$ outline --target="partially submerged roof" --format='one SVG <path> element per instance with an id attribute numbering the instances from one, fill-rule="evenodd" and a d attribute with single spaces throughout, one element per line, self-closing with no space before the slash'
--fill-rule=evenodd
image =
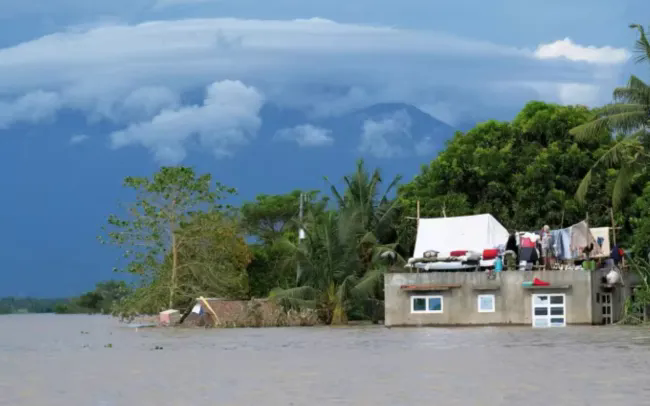
<path id="1" fill-rule="evenodd" d="M 457 250 L 467 250 L 479 252 L 506 243 L 509 236 L 507 229 L 502 225 L 490 214 L 482 214 L 469 216 L 434 218 L 421 218 L 419 221 L 413 258 L 422 258 L 425 251 L 434 250 L 441 252 L 449 252 Z"/>

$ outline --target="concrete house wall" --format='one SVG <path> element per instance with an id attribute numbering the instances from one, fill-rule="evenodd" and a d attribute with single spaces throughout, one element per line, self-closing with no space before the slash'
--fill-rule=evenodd
<path id="1" fill-rule="evenodd" d="M 592 276 L 600 283 L 600 276 L 581 270 L 568 270 L 566 271 L 509 271 L 495 273 L 495 280 L 489 280 L 486 272 L 435 272 L 413 273 L 390 273 L 385 275 L 385 326 L 433 325 L 471 325 L 504 324 L 532 325 L 532 294 L 563 293 L 566 298 L 566 324 L 591 324 L 597 321 L 592 313 L 595 303 L 592 295 L 595 286 Z M 411 312 L 411 297 L 436 295 L 443 296 L 443 313 L 423 313 L 419 314 Z M 493 294 L 495 298 L 495 313 L 479 313 L 478 308 L 478 296 L 482 294 Z M 531 281 L 536 277 L 555 286 L 570 285 L 570 288 L 528 289 L 521 286 L 523 281 Z M 409 291 L 402 289 L 402 285 L 461 285 L 447 289 L 423 291 Z"/>

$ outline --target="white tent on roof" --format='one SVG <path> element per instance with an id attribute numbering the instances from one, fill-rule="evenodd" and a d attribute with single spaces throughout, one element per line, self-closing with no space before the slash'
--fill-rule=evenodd
<path id="1" fill-rule="evenodd" d="M 435 218 L 420 218 L 418 226 L 415 248 L 413 258 L 422 258 L 426 251 L 433 250 L 443 253 L 459 250 L 466 250 L 481 253 L 486 249 L 495 248 L 500 245 L 505 245 L 509 236 L 508 231 L 490 213 L 470 216 Z"/>

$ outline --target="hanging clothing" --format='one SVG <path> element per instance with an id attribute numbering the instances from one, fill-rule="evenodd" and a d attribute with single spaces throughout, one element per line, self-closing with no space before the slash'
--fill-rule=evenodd
<path id="1" fill-rule="evenodd" d="M 512 251 L 514 254 L 514 259 L 516 264 L 518 264 L 519 260 L 518 259 L 519 249 L 517 243 L 516 237 L 514 234 L 510 234 L 505 247 L 505 252 Z"/>
<path id="2" fill-rule="evenodd" d="M 529 263 L 537 263 L 539 258 L 538 255 L 537 251 L 535 247 L 521 247 L 519 251 L 519 261 L 525 261 Z"/>
<path id="3" fill-rule="evenodd" d="M 539 236 L 533 233 L 527 233 L 529 232 L 522 234 L 520 237 L 520 247 L 523 248 L 534 248 L 539 239 Z"/>
<path id="4" fill-rule="evenodd" d="M 623 250 L 618 247 L 618 245 L 614 245 L 609 256 L 613 259 L 615 264 L 618 265 L 619 261 L 620 263 L 622 259 L 624 255 L 624 254 Z"/>
<path id="5" fill-rule="evenodd" d="M 559 260 L 568 260 L 572 258 L 570 247 L 570 232 L 568 228 L 567 229 L 551 230 L 553 249 L 555 258 Z"/>
<path id="6" fill-rule="evenodd" d="M 590 249 L 589 256 L 600 256 L 601 252 L 601 249 L 594 238 L 586 222 L 583 221 L 570 227 L 570 234 L 571 238 L 570 247 L 572 258 L 584 258 L 585 249 Z"/>

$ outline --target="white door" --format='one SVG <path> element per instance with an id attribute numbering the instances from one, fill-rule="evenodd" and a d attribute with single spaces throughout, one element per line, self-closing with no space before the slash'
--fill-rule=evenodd
<path id="1" fill-rule="evenodd" d="M 532 294 L 532 311 L 533 327 L 566 327 L 566 299 L 565 294 Z"/>

